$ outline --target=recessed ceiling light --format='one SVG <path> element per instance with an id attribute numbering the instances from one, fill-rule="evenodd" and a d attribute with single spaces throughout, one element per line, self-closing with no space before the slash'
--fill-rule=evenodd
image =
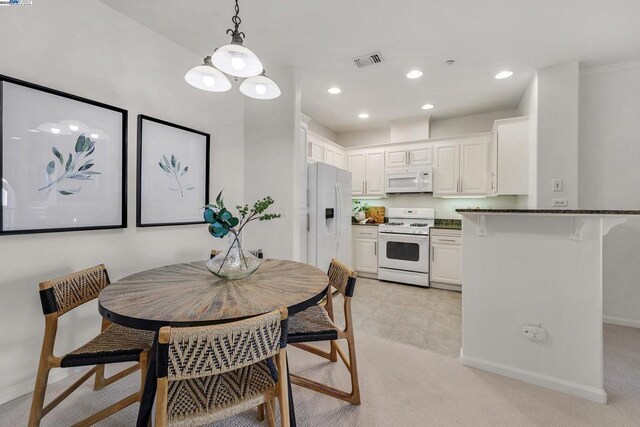
<path id="1" fill-rule="evenodd" d="M 53 134 L 59 134 L 61 130 L 59 128 L 51 127 L 50 130 Z"/>
<path id="2" fill-rule="evenodd" d="M 425 110 L 433 109 L 434 107 L 434 105 L 432 104 L 426 103 L 428 104 L 424 104 L 421 108 Z"/>
<path id="3" fill-rule="evenodd" d="M 407 78 L 411 79 L 415 79 L 421 77 L 423 74 L 423 72 L 419 70 L 412 70 L 406 74 Z"/>
<path id="4" fill-rule="evenodd" d="M 91 138 L 96 139 L 99 137 L 99 134 L 95 133 L 92 133 L 90 134 Z"/>
<path id="5" fill-rule="evenodd" d="M 332 87 L 328 89 L 328 93 L 335 95 L 341 93 L 341 89 L 337 87 Z"/>
<path id="6" fill-rule="evenodd" d="M 21 140 L 21 138 L 16 136 L 11 136 L 10 139 L 15 140 Z"/>
<path id="7" fill-rule="evenodd" d="M 495 79 L 505 79 L 510 77 L 513 75 L 513 71 L 509 70 L 505 70 L 500 72 L 495 75 Z"/>
<path id="8" fill-rule="evenodd" d="M 369 118 L 369 115 L 368 114 L 363 112 L 364 113 L 361 113 L 357 116 L 361 119 L 365 119 Z"/>
<path id="9" fill-rule="evenodd" d="M 34 133 L 38 133 L 41 131 L 34 129 L 30 129 L 27 131 Z"/>
<path id="10" fill-rule="evenodd" d="M 79 126 L 77 125 L 69 125 L 69 129 L 72 131 L 77 131 L 79 130 Z"/>

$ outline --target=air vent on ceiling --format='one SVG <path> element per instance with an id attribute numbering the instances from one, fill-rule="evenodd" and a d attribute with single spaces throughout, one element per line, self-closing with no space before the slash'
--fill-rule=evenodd
<path id="1" fill-rule="evenodd" d="M 353 59 L 353 61 L 358 68 L 362 68 L 368 66 L 378 64 L 384 62 L 384 60 L 380 52 L 377 51 L 372 53 L 358 57 Z"/>

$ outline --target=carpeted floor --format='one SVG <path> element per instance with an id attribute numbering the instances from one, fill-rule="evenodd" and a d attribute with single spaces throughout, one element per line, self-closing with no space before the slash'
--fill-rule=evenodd
<path id="1" fill-rule="evenodd" d="M 357 407 L 300 388 L 294 387 L 296 409 L 300 426 L 622 426 L 640 426 L 640 330 L 606 325 L 606 387 L 610 397 L 609 405 L 598 404 L 463 366 L 456 359 L 366 334 L 358 334 L 357 341 L 363 404 Z M 136 376 L 94 393 L 88 383 L 44 419 L 42 426 L 68 426 L 85 414 L 134 390 L 138 383 Z M 335 365 L 293 348 L 290 359 L 292 371 L 306 374 L 314 378 L 343 386 L 347 385 L 346 370 L 339 364 Z M 25 396 L 0 407 L 0 426 L 25 426 L 31 397 Z M 135 419 L 137 404 L 99 424 L 103 426 L 132 426 Z M 216 425 L 236 427 L 262 425 L 255 420 L 255 410 Z M 68 379 L 49 386 L 52 392 L 59 390 L 73 379 Z"/>

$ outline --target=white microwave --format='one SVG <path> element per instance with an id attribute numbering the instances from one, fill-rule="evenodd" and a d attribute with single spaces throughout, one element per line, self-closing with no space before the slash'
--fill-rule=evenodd
<path id="1" fill-rule="evenodd" d="M 433 173 L 431 165 L 422 167 L 387 170 L 385 174 L 385 187 L 386 193 L 428 193 L 433 191 Z"/>

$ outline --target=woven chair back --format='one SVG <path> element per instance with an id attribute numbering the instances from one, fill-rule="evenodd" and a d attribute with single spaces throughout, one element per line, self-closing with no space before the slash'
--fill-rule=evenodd
<path id="1" fill-rule="evenodd" d="M 99 293 L 110 283 L 107 271 L 104 265 L 101 264 L 94 267 L 66 275 L 50 281 L 40 283 L 40 291 L 44 314 L 56 311 L 61 316 L 72 309 L 98 297 Z"/>
<path id="2" fill-rule="evenodd" d="M 344 297 L 353 297 L 356 278 L 356 272 L 340 261 L 334 258 L 331 262 L 328 273 L 329 278 L 329 282 L 333 288 L 337 289 Z"/>
<path id="3" fill-rule="evenodd" d="M 279 352 L 280 348 L 286 346 L 286 333 L 283 329 L 282 315 L 280 309 L 266 314 L 232 323 L 200 327 L 180 328 L 169 328 L 168 346 L 165 350 L 165 357 L 161 354 L 163 350 L 162 340 L 163 332 L 166 328 L 162 328 L 160 334 L 159 363 L 166 357 L 166 375 L 170 381 L 197 378 L 219 374 L 251 365 L 275 355 Z"/>

